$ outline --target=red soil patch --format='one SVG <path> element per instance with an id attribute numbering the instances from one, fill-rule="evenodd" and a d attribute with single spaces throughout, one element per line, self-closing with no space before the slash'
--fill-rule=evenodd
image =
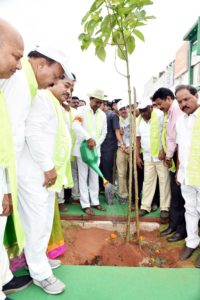
<path id="1" fill-rule="evenodd" d="M 179 257 L 182 246 L 175 245 L 171 249 L 165 238 L 159 238 L 159 230 L 148 232 L 140 232 L 140 246 L 133 240 L 129 243 L 125 242 L 122 234 L 103 229 L 95 228 L 84 229 L 77 225 L 73 225 L 65 229 L 65 239 L 67 246 L 67 250 L 65 254 L 61 259 L 63 264 L 72 265 L 82 265 L 117 266 L 138 266 L 161 267 L 192 267 L 194 266 L 190 259 L 185 262 L 179 261 Z"/>

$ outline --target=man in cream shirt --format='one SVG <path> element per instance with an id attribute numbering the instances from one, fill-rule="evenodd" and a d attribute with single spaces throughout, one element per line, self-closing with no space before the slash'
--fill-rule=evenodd
<path id="1" fill-rule="evenodd" d="M 156 187 L 157 176 L 159 180 L 160 198 L 160 217 L 163 219 L 167 219 L 169 215 L 168 211 L 169 211 L 171 195 L 170 190 L 169 172 L 163 161 L 161 156 L 162 152 L 162 140 L 161 142 L 164 115 L 161 111 L 157 109 L 153 109 L 152 102 L 150 99 L 145 99 L 138 104 L 138 108 L 140 112 L 137 122 L 137 165 L 141 168 L 143 163 L 140 154 L 141 148 L 143 153 L 144 167 L 144 178 L 142 196 L 142 200 L 140 212 L 140 216 L 143 216 L 147 214 L 151 211 L 151 206 Z"/>

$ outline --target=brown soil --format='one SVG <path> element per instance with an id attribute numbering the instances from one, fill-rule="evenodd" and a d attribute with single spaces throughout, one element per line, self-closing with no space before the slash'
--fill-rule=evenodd
<path id="1" fill-rule="evenodd" d="M 65 229 L 65 239 L 67 246 L 67 250 L 65 254 L 61 259 L 63 264 L 70 265 L 88 265 L 111 266 L 138 266 L 161 267 L 194 267 L 194 263 L 190 260 L 183 262 L 179 260 L 180 251 L 181 251 L 183 243 L 178 243 L 174 245 L 167 243 L 165 238 L 159 238 L 159 231 L 144 232 L 140 232 L 140 247 L 133 238 L 130 243 L 126 243 L 122 234 L 103 229 L 95 228 L 84 229 L 77 225 L 69 223 Z"/>

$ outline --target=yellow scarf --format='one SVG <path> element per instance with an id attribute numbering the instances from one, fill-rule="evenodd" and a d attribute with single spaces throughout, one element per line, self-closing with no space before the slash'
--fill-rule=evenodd
<path id="1" fill-rule="evenodd" d="M 71 165 L 69 157 L 70 157 L 69 153 L 71 153 L 71 149 L 69 139 L 69 135 L 67 134 L 66 127 L 65 116 L 63 111 L 59 102 L 49 90 L 45 90 L 50 97 L 52 101 L 57 114 L 58 120 L 58 130 L 57 130 L 55 146 L 54 153 L 54 163 L 57 175 L 57 178 L 55 183 L 50 189 L 56 192 L 60 192 L 63 186 L 68 187 L 72 187 L 73 185 L 73 181 L 71 171 Z"/>
<path id="2" fill-rule="evenodd" d="M 150 148 L 151 156 L 154 157 L 158 157 L 160 149 L 160 136 L 159 121 L 157 113 L 153 110 L 151 114 L 150 134 Z M 140 115 L 138 119 L 138 123 L 139 125 L 142 119 L 142 116 Z"/>
<path id="3" fill-rule="evenodd" d="M 9 182 L 11 190 L 13 206 L 13 212 L 12 216 L 19 248 L 20 251 L 22 251 L 24 244 L 24 234 L 20 220 L 18 211 L 17 190 L 16 166 L 13 140 L 11 124 L 8 113 L 4 98 L 2 91 L 0 91 L 0 114 L 1 118 L 0 125 L 0 166 L 5 167 L 8 172 Z"/>

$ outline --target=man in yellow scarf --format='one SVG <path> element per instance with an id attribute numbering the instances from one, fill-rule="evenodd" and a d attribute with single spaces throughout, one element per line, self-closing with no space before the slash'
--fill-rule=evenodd
<path id="1" fill-rule="evenodd" d="M 161 111 L 157 109 L 153 109 L 152 102 L 149 98 L 143 100 L 138 104 L 138 108 L 140 112 L 140 115 L 137 122 L 137 163 L 138 167 L 142 167 L 143 162 L 140 156 L 141 149 L 143 153 L 144 167 L 144 178 L 142 194 L 142 199 L 141 208 L 139 213 L 141 217 L 147 214 L 151 211 L 151 206 L 156 187 L 157 176 L 159 180 L 160 198 L 160 215 L 161 219 L 167 219 L 169 215 L 169 209 L 171 197 L 170 188 L 169 173 L 167 167 L 164 165 L 162 155 L 162 142 L 161 142 L 163 123 L 164 116 Z"/>
<path id="2" fill-rule="evenodd" d="M 186 245 L 181 254 L 179 259 L 184 260 L 188 259 L 199 245 L 200 243 L 200 237 L 198 233 L 198 225 L 200 218 L 200 110 L 198 100 L 198 94 L 196 88 L 189 85 L 181 85 L 176 88 L 175 94 L 181 110 L 185 113 L 179 118 L 176 124 L 177 139 L 179 164 L 178 166 L 177 181 L 181 186 L 181 190 L 183 197 L 185 200 L 185 213 L 187 236 L 186 241 Z M 200 268 L 200 255 L 196 262 L 196 267 Z"/>
<path id="3" fill-rule="evenodd" d="M 22 289 L 32 282 L 30 276 L 14 277 L 9 268 L 9 263 L 7 254 L 3 244 L 4 232 L 7 220 L 7 216 L 12 212 L 12 199 L 8 185 L 7 174 L 9 163 L 15 157 L 9 157 L 6 160 L 6 154 L 12 145 L 7 143 L 8 139 L 8 136 L 3 136 L 9 134 L 12 142 L 12 135 L 9 116 L 7 112 L 5 102 L 2 86 L 6 79 L 10 78 L 16 71 L 21 69 L 21 63 L 20 61 L 23 55 L 24 45 L 21 35 L 6 21 L 0 18 L 0 103 L 0 125 L 1 129 L 0 156 L 0 300 L 7 299 L 5 293 L 12 288 L 12 291 Z M 13 176 L 17 176 L 14 173 Z"/>

